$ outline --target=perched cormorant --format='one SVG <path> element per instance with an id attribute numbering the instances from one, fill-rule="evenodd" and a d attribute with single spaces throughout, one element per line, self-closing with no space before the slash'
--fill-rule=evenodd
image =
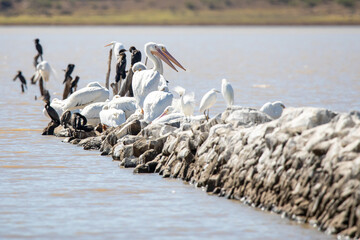
<path id="1" fill-rule="evenodd" d="M 117 60 L 116 67 L 115 81 L 116 87 L 116 93 L 118 93 L 118 90 L 121 86 L 121 80 L 126 78 L 126 64 L 127 64 L 125 51 L 126 51 L 125 49 L 121 49 L 119 52 L 119 56 Z"/>
<path id="2" fill-rule="evenodd" d="M 22 74 L 21 70 L 20 72 L 19 70 L 18 73 L 14 78 L 13 81 L 15 81 L 18 77 L 21 82 L 21 86 L 22 92 L 25 92 L 25 89 L 27 89 L 27 84 L 26 80 Z"/>
<path id="3" fill-rule="evenodd" d="M 38 53 L 34 58 L 34 66 L 36 67 L 38 64 L 38 59 L 40 56 L 42 62 L 43 60 L 43 50 L 41 44 L 38 42 L 41 41 L 37 38 L 36 40 L 35 38 L 35 46 Z"/>
<path id="4" fill-rule="evenodd" d="M 142 56 L 140 51 L 138 50 L 133 46 L 132 45 L 129 49 L 129 51 L 132 55 L 131 56 L 131 67 L 136 63 L 141 61 Z"/>
<path id="5" fill-rule="evenodd" d="M 63 100 L 65 99 L 72 93 L 71 88 L 71 84 L 73 79 L 72 79 L 71 75 L 74 69 L 75 65 L 73 64 L 68 64 L 67 69 L 63 71 L 65 71 L 65 77 L 63 83 L 65 85 L 63 93 Z"/>
<path id="6" fill-rule="evenodd" d="M 127 77 L 124 83 L 121 87 L 119 94 L 121 96 L 125 96 L 127 93 L 127 96 L 133 97 L 132 82 L 133 72 L 132 68 L 136 63 L 141 61 L 142 55 L 141 56 L 141 51 L 137 50 L 134 46 L 132 46 L 129 48 L 129 52 L 133 55 L 131 55 L 131 65 L 127 75 Z"/>
<path id="7" fill-rule="evenodd" d="M 68 124 L 70 124 L 71 116 L 71 111 L 68 111 L 64 112 L 61 116 L 60 120 L 60 124 L 65 128 L 68 128 Z"/>
<path id="8" fill-rule="evenodd" d="M 75 79 L 74 78 L 71 82 L 70 94 L 71 94 L 77 90 L 77 85 L 79 81 L 80 77 L 79 79 L 79 76 L 76 76 Z"/>
<path id="9" fill-rule="evenodd" d="M 68 64 L 67 69 L 63 71 L 65 71 L 65 78 L 63 82 L 63 84 L 66 82 L 68 77 L 71 77 L 71 75 L 75 67 L 75 65 L 73 64 Z"/>
<path id="10" fill-rule="evenodd" d="M 45 108 L 47 112 L 47 113 L 51 119 L 56 125 L 60 125 L 60 119 L 58 114 L 54 108 L 50 106 L 50 95 L 48 90 L 44 90 L 43 96 L 43 100 L 44 100 L 46 104 L 45 103 Z"/>
<path id="11" fill-rule="evenodd" d="M 86 126 L 87 122 L 87 121 L 86 117 L 79 113 L 74 113 L 71 118 L 72 126 L 75 130 L 82 130 L 86 132 L 94 130 L 93 129 L 93 127 Z"/>

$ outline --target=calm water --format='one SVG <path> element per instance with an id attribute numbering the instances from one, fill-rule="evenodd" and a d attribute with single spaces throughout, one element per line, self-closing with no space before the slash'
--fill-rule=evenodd
<path id="1" fill-rule="evenodd" d="M 39 36 L 44 49 L 44 56 L 57 72 L 57 77 L 53 75 L 48 85 L 53 97 L 61 94 L 63 71 L 69 62 L 77 65 L 73 74 L 80 76 L 80 88 L 92 81 L 104 82 L 108 51 L 103 46 L 113 40 L 122 41 L 127 47 L 134 45 L 140 48 L 148 41 L 161 42 L 167 45 L 168 49 L 188 70 L 177 73 L 165 67 L 165 76 L 170 82 L 170 87 L 180 85 L 191 91 L 195 91 L 198 103 L 207 90 L 214 87 L 220 89 L 221 78 L 227 77 L 235 89 L 235 103 L 239 105 L 257 107 L 268 101 L 281 100 L 288 106 L 311 106 L 324 107 L 337 111 L 359 110 L 360 76 L 360 28 L 352 27 L 194 27 L 0 27 L 0 79 L 2 86 L 0 90 L 0 202 L 0 239 L 62 239 L 67 238 L 102 239 L 106 238 L 157 239 L 173 238 L 184 239 L 334 239 L 308 226 L 303 226 L 269 213 L 265 213 L 226 199 L 209 196 L 200 190 L 176 180 L 165 180 L 157 175 L 133 175 L 131 170 L 121 169 L 108 157 L 101 157 L 98 152 L 83 151 L 80 147 L 62 143 L 58 138 L 40 136 L 41 130 L 47 123 L 41 112 L 44 103 L 34 100 L 34 95 L 39 95 L 37 87 L 29 85 L 29 92 L 20 94 L 20 83 L 11 81 L 17 70 L 22 70 L 28 80 L 33 72 L 32 59 L 35 54 L 33 39 Z M 224 108 L 224 100 L 219 96 L 214 111 L 221 112 Z"/>

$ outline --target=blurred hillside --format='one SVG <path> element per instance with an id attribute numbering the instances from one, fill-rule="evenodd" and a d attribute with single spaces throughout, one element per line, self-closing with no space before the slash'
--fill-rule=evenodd
<path id="1" fill-rule="evenodd" d="M 360 24 L 360 0 L 104 0 L 100 1 L 92 0 L 0 0 L 0 24 Z"/>

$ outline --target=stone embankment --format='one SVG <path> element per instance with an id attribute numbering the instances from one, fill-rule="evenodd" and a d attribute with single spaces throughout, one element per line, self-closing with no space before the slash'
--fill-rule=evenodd
<path id="1" fill-rule="evenodd" d="M 328 233 L 360 238 L 360 112 L 355 112 L 338 114 L 325 109 L 311 108 L 286 108 L 281 118 L 273 120 L 263 113 L 254 109 L 234 107 L 208 121 L 200 120 L 190 122 L 186 121 L 181 122 L 177 121 L 164 125 L 152 124 L 145 126 L 139 116 L 133 115 L 125 124 L 102 133 L 82 133 L 64 129 L 60 126 L 54 130 L 56 136 L 68 136 L 65 140 L 82 146 L 86 149 L 99 149 L 102 155 L 109 155 L 123 167 L 133 167 L 135 173 L 158 173 L 165 177 L 180 178 L 206 190 L 207 192 L 232 199 L 237 199 L 249 205 L 278 213 L 301 222 L 307 222 Z"/>

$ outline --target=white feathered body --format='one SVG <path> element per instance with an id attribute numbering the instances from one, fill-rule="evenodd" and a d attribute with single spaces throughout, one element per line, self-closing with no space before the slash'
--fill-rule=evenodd
<path id="1" fill-rule="evenodd" d="M 144 120 L 149 123 L 151 122 L 163 113 L 166 107 L 171 105 L 172 103 L 173 98 L 173 94 L 169 92 L 159 91 L 154 91 L 150 93 L 149 93 L 144 101 L 144 108 L 143 106 L 144 114 Z"/>
<path id="2" fill-rule="evenodd" d="M 116 127 L 122 124 L 126 121 L 126 116 L 124 111 L 119 109 L 104 107 L 100 112 L 99 114 L 101 123 L 110 127 Z"/>
<path id="3" fill-rule="evenodd" d="M 87 124 L 95 126 L 99 124 L 101 122 L 100 119 L 99 113 L 100 113 L 105 105 L 106 107 L 108 103 L 106 102 L 98 102 L 87 105 L 80 113 L 84 116 L 85 116 L 87 120 Z"/>
<path id="4" fill-rule="evenodd" d="M 231 107 L 233 105 L 234 101 L 234 91 L 230 83 L 225 79 L 223 79 L 222 82 L 222 86 L 221 91 L 224 98 L 226 102 L 227 106 L 227 107 Z"/>
<path id="5" fill-rule="evenodd" d="M 188 94 L 185 94 L 185 89 L 179 86 L 174 87 L 174 91 L 178 93 L 180 97 L 180 99 L 179 103 L 177 101 L 173 101 L 173 104 L 176 110 L 178 108 L 178 104 L 180 103 L 181 110 L 184 115 L 187 116 L 192 116 L 194 112 L 195 106 L 195 96 L 193 92 Z"/>
<path id="6" fill-rule="evenodd" d="M 206 110 L 210 108 L 216 103 L 217 95 L 217 94 L 213 88 L 212 90 L 211 90 L 205 94 L 201 100 L 200 104 L 200 108 L 199 110 L 200 112 L 204 112 Z"/>
<path id="7" fill-rule="evenodd" d="M 106 101 L 109 97 L 109 93 L 108 89 L 104 88 L 100 84 L 96 82 L 92 82 L 87 85 L 87 86 L 83 88 L 78 90 L 72 94 L 65 100 L 64 101 L 65 103 L 63 109 L 64 111 L 68 110 L 79 109 L 83 108 L 88 105 L 92 103 L 98 102 L 102 102 Z"/>
<path id="8" fill-rule="evenodd" d="M 133 76 L 132 85 L 134 96 L 140 108 L 141 107 L 142 108 L 144 104 L 144 101 L 146 97 L 150 92 L 159 90 L 159 86 L 163 86 L 166 82 L 166 81 L 162 75 L 157 71 L 150 69 L 151 70 L 136 71 Z"/>
<path id="9" fill-rule="evenodd" d="M 174 112 L 172 113 L 171 113 L 160 118 L 156 118 L 153 122 L 153 123 L 157 123 L 162 124 L 168 123 L 172 121 L 178 120 L 182 120 L 184 118 L 184 114 L 178 112 Z"/>
<path id="10" fill-rule="evenodd" d="M 115 57 L 115 60 L 116 62 L 120 55 L 119 54 L 119 53 L 121 49 L 125 49 L 124 45 L 122 43 L 114 41 L 113 46 L 113 53 Z"/>
<path id="11" fill-rule="evenodd" d="M 45 82 L 48 82 L 50 77 L 51 68 L 50 64 L 46 61 L 43 61 L 39 63 L 36 68 L 37 68 L 37 71 L 41 76 Z"/>
<path id="12" fill-rule="evenodd" d="M 276 119 L 280 117 L 282 114 L 284 106 L 285 107 L 283 103 L 281 101 L 277 101 L 272 103 L 270 102 L 265 103 L 261 108 L 260 111 L 265 113 L 271 117 L 271 118 Z"/>
<path id="13" fill-rule="evenodd" d="M 131 97 L 120 97 L 119 95 L 115 95 L 111 101 L 108 104 L 109 109 L 111 108 L 120 110 L 124 111 L 127 120 L 132 114 L 134 114 L 137 108 L 137 106 L 135 98 Z"/>

